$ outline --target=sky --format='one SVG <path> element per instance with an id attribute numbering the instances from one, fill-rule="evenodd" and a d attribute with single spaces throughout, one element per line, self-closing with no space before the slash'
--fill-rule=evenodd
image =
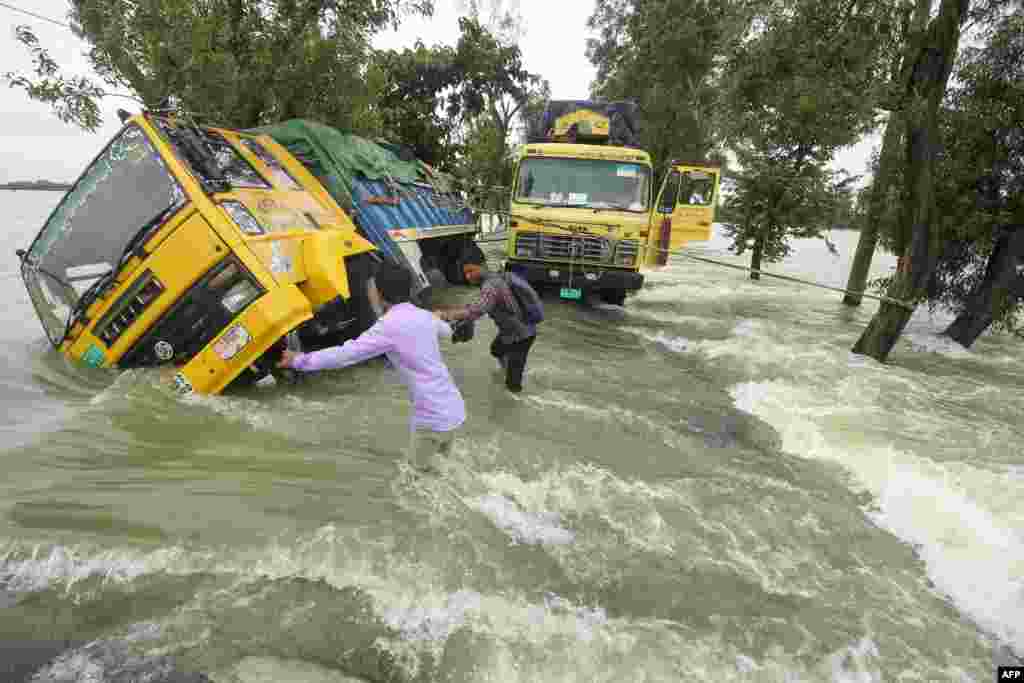
<path id="1" fill-rule="evenodd" d="M 0 86 L 0 181 L 45 179 L 72 182 L 120 127 L 115 111 L 120 107 L 137 112 L 134 103 L 120 98 L 107 98 L 102 101 L 103 125 L 96 133 L 88 133 L 60 121 L 48 106 L 30 100 L 23 90 Z M 588 32 L 585 24 L 593 8 L 592 0 L 518 0 L 525 31 L 520 41 L 526 68 L 549 80 L 554 99 L 585 99 L 596 70 L 584 56 Z M 31 60 L 28 51 L 14 39 L 14 26 L 28 24 L 54 59 L 70 74 L 95 76 L 84 53 L 88 47 L 66 28 L 16 12 L 0 4 L 0 72 L 30 72 Z M 375 38 L 375 47 L 402 49 L 419 39 L 429 46 L 438 43 L 453 45 L 457 40 L 462 0 L 437 0 L 432 18 L 406 17 L 397 31 L 386 31 Z M 837 154 L 835 166 L 857 174 L 864 174 L 872 147 L 880 142 L 877 135 Z M 66 0 L 2 0 L 5 3 L 65 23 L 69 5 Z"/>

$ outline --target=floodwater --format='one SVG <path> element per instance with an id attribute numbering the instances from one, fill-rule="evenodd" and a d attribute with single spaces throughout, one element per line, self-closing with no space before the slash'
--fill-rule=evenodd
<path id="1" fill-rule="evenodd" d="M 210 680 L 225 683 L 400 681 L 646 681 L 989 681 L 997 664 L 1024 655 L 1024 347 L 1010 336 L 986 335 L 969 352 L 938 336 L 949 318 L 919 312 L 885 366 L 848 352 L 878 304 L 847 310 L 838 294 L 679 259 L 657 272 L 623 309 L 550 300 L 521 396 L 506 394 L 487 351 L 494 325 L 482 322 L 473 341 L 444 348 L 469 409 L 468 425 L 438 478 L 413 475 L 400 465 L 409 410 L 403 388 L 381 362 L 307 377 L 298 383 L 262 386 L 233 397 L 180 397 L 154 372 L 111 372 L 72 367 L 48 346 L 18 275 L 14 248 L 26 247 L 60 194 L 10 191 L 0 196 L 7 222 L 2 287 L 0 414 L 0 679 L 72 682 Z M 834 233 L 839 257 L 814 240 L 799 242 L 792 257 L 768 269 L 843 287 L 857 234 Z M 718 235 L 693 253 L 743 263 Z M 873 275 L 889 273 L 895 259 L 880 253 Z M 469 300 L 472 290 L 445 291 L 442 303 Z"/>

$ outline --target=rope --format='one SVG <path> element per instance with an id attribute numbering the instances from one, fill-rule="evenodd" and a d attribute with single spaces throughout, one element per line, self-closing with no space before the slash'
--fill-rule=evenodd
<path id="1" fill-rule="evenodd" d="M 863 291 L 852 290 L 826 285 L 808 280 L 774 273 L 704 257 L 700 257 L 678 250 L 666 250 L 647 245 L 641 245 L 641 250 L 652 250 L 678 256 L 696 261 L 757 274 L 782 280 L 836 292 L 856 295 L 895 305 L 910 311 L 916 310 L 915 306 L 907 302 L 883 295 L 878 295 Z M 527 217 L 506 211 L 479 208 L 463 202 L 463 207 L 479 213 L 485 213 L 523 220 L 540 225 L 551 225 L 569 233 L 577 234 L 586 230 L 569 230 L 557 221 L 543 219 L 536 217 Z M 508 236 L 500 238 L 484 239 L 477 239 L 476 243 L 505 242 Z M 613 224 L 602 223 L 589 223 L 597 227 L 617 227 Z"/>
<path id="2" fill-rule="evenodd" d="M 910 303 L 886 296 L 873 294 L 866 291 L 859 291 L 826 285 L 808 280 L 766 271 L 690 254 L 681 250 L 667 250 L 647 245 L 642 245 L 640 250 L 651 250 L 690 259 L 696 261 L 752 273 L 818 288 L 837 292 L 853 294 L 895 305 L 913 312 L 917 308 Z M 479 243 L 502 242 L 507 241 L 507 236 L 502 238 L 480 239 L 475 241 Z"/>
<path id="3" fill-rule="evenodd" d="M 758 274 L 783 280 L 842 293 L 848 293 L 877 300 L 904 308 L 913 312 L 917 307 L 908 303 L 888 296 L 871 294 L 865 291 L 858 291 L 826 285 L 803 279 L 768 272 L 761 270 L 715 260 L 704 257 L 700 257 L 678 251 L 664 250 L 659 250 L 693 260 Z"/>

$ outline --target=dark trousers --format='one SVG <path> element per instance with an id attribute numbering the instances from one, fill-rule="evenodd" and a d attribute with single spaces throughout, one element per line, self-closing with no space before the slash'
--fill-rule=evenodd
<path id="1" fill-rule="evenodd" d="M 516 394 L 522 390 L 522 378 L 528 354 L 535 340 L 534 336 L 512 343 L 502 343 L 500 336 L 495 338 L 491 345 L 490 350 L 491 355 L 498 359 L 503 360 L 506 370 L 506 387 Z"/>

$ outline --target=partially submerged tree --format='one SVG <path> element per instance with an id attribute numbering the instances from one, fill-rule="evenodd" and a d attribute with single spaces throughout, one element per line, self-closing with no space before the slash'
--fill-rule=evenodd
<path id="1" fill-rule="evenodd" d="M 941 306 L 959 314 L 945 333 L 964 346 L 969 346 L 990 326 L 1015 330 L 1024 292 L 1024 103 L 1024 14 L 1016 13 L 999 18 L 984 32 L 985 47 L 966 49 L 960 66 L 956 86 L 952 87 L 942 114 L 943 149 L 938 161 L 937 221 L 943 237 L 943 248 L 928 288 L 928 302 L 933 306 Z"/>
<path id="2" fill-rule="evenodd" d="M 860 293 L 866 289 L 868 274 L 887 213 L 887 208 L 893 205 L 894 190 L 898 190 L 896 183 L 903 161 L 904 125 L 901 111 L 897 108 L 889 112 L 880 151 L 872 166 L 873 176 L 865 197 L 864 221 L 852 263 L 843 303 L 852 306 L 859 306 L 863 298 Z M 900 33 L 896 39 L 905 45 L 901 51 L 892 53 L 892 81 L 898 81 L 905 60 L 913 57 L 913 46 L 926 27 L 929 19 L 933 0 L 915 0 L 911 16 L 911 5 L 906 5 Z M 891 108 L 891 103 L 886 98 L 877 104 L 882 108 Z"/>
<path id="3" fill-rule="evenodd" d="M 901 81 L 893 95 L 898 98 L 906 127 L 906 161 L 903 174 L 904 195 L 899 230 L 905 247 L 900 267 L 887 290 L 887 296 L 913 305 L 924 299 L 941 251 L 941 236 L 936 221 L 935 165 L 940 144 L 939 111 L 958 50 L 962 27 L 968 16 L 971 0 L 941 0 L 939 14 L 929 22 L 925 32 L 917 38 L 905 61 Z M 884 361 L 895 344 L 910 318 L 914 310 L 884 301 L 868 327 L 853 347 L 853 352 Z"/>

